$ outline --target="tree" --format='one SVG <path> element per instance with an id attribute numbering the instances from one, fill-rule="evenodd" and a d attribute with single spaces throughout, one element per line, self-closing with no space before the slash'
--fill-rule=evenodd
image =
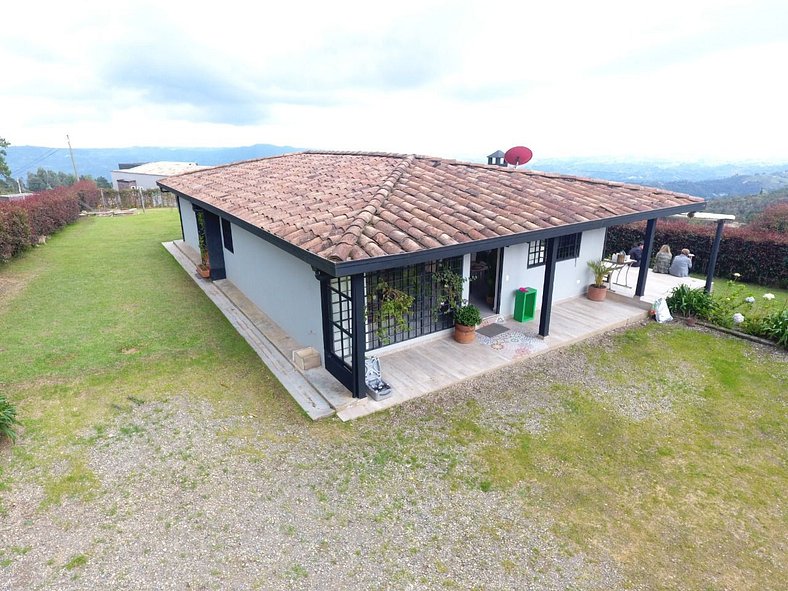
<path id="1" fill-rule="evenodd" d="M 9 191 L 13 188 L 14 184 L 13 180 L 11 177 L 11 172 L 5 159 L 6 153 L 5 148 L 11 144 L 1 137 L 0 138 L 0 192 Z"/>
<path id="2" fill-rule="evenodd" d="M 61 171 L 54 171 L 42 168 L 39 168 L 35 173 L 28 172 L 27 185 L 30 191 L 37 192 L 56 188 L 62 186 L 70 186 L 74 184 L 76 179 L 74 175 L 65 173 Z"/>
<path id="3" fill-rule="evenodd" d="M 112 187 L 111 183 L 104 177 L 100 176 L 95 179 L 95 181 L 97 186 L 102 189 L 111 189 Z"/>

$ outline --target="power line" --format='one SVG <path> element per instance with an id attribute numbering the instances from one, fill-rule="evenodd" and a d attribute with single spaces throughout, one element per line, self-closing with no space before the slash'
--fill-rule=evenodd
<path id="1" fill-rule="evenodd" d="M 53 155 L 62 148 L 54 148 L 42 156 L 39 157 L 30 163 L 12 172 L 11 176 L 16 177 L 19 173 L 28 171 L 33 167 L 47 159 Z"/>

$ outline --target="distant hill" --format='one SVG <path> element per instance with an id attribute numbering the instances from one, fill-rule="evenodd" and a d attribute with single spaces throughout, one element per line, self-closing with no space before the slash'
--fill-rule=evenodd
<path id="1" fill-rule="evenodd" d="M 663 188 L 709 199 L 731 196 L 755 195 L 788 187 L 788 164 L 740 163 L 718 164 L 712 165 L 701 163 L 617 162 L 603 162 L 584 159 L 554 160 L 541 160 L 534 159 L 532 169 L 625 182 Z"/>
<path id="2" fill-rule="evenodd" d="M 78 173 L 81 175 L 102 176 L 109 179 L 111 171 L 117 169 L 119 163 L 131 163 L 161 161 L 183 161 L 196 162 L 201 165 L 216 165 L 243 160 L 270 156 L 302 150 L 302 148 L 264 144 L 257 144 L 252 146 L 223 148 L 183 148 L 149 147 L 112 148 L 104 149 L 77 148 L 73 150 Z M 6 160 L 15 178 L 26 179 L 28 170 L 34 172 L 40 167 L 51 170 L 74 173 L 69 153 L 67 148 L 53 148 L 33 146 L 12 146 L 6 147 L 7 155 Z"/>
<path id="3" fill-rule="evenodd" d="M 736 216 L 738 222 L 747 223 L 762 212 L 767 207 L 773 204 L 783 201 L 788 202 L 788 189 L 781 189 L 781 190 L 763 194 L 746 196 L 717 198 L 709 201 L 705 210 L 705 212 L 731 214 Z"/>
<path id="4" fill-rule="evenodd" d="M 543 159 L 535 157 L 526 167 L 541 171 L 552 172 L 652 186 L 664 184 L 728 179 L 730 177 L 745 177 L 776 174 L 787 174 L 774 171 L 788 171 L 788 163 L 737 162 L 714 164 L 699 162 L 635 161 L 602 160 L 583 158 L 561 159 Z"/>
<path id="5" fill-rule="evenodd" d="M 788 187 L 788 171 L 781 172 L 744 175 L 736 175 L 728 178 L 699 181 L 681 181 L 658 183 L 659 186 L 672 190 L 709 199 L 753 195 L 772 192 Z"/>

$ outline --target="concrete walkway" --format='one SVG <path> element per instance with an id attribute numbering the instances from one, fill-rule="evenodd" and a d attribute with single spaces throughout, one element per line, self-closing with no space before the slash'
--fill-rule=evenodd
<path id="1" fill-rule="evenodd" d="M 322 367 L 302 371 L 293 364 L 293 352 L 302 347 L 249 300 L 228 280 L 211 281 L 201 278 L 195 271 L 200 255 L 182 240 L 163 244 L 206 295 L 212 300 L 290 393 L 307 415 L 314 419 L 336 415 L 344 421 L 358 418 L 421 396 L 428 395 L 458 382 L 515 362 L 578 342 L 607 331 L 643 322 L 651 302 L 658 297 L 665 297 L 678 284 L 687 283 L 695 287 L 704 284 L 700 280 L 649 273 L 645 297 L 634 298 L 634 289 L 614 285 L 605 302 L 592 302 L 581 296 L 553 304 L 549 337 L 543 338 L 538 335 L 538 311 L 535 321 L 522 323 L 500 316 L 485 319 L 484 325 L 499 324 L 503 328 L 501 334 L 492 336 L 478 335 L 476 342 L 462 346 L 452 339 L 452 330 L 367 353 L 380 359 L 383 379 L 392 386 L 392 395 L 378 402 L 370 398 L 354 399 L 349 391 Z"/>
<path id="2" fill-rule="evenodd" d="M 348 391 L 340 384 L 322 367 L 303 372 L 297 369 L 285 352 L 298 347 L 287 334 L 253 304 L 228 280 L 210 281 L 199 276 L 196 272 L 196 266 L 199 261 L 199 253 L 181 241 L 163 243 L 164 247 L 184 269 L 200 288 L 222 312 L 238 332 L 249 344 L 310 418 L 319 419 L 334 415 L 336 411 L 356 402 Z"/>

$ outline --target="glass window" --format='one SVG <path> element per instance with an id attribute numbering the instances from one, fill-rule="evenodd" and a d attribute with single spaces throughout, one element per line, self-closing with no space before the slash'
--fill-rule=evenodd
<path id="1" fill-rule="evenodd" d="M 221 217 L 221 224 L 223 239 L 224 246 L 229 252 L 233 253 L 233 241 L 232 234 L 231 225 L 229 221 Z"/>
<path id="2" fill-rule="evenodd" d="M 579 257 L 582 233 L 576 233 L 559 237 L 557 249 L 557 261 L 573 259 Z M 527 264 L 528 268 L 540 266 L 545 264 L 546 252 L 546 240 L 540 240 L 529 243 Z"/>

